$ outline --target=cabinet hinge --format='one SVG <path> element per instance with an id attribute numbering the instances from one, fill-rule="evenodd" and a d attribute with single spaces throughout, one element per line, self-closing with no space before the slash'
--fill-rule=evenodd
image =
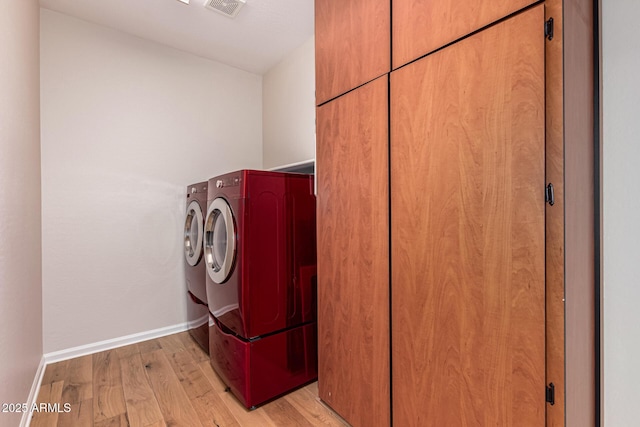
<path id="1" fill-rule="evenodd" d="M 555 403 L 555 387 L 553 383 L 549 383 L 549 384 L 550 385 L 546 386 L 545 398 L 546 402 L 553 406 Z"/>
<path id="2" fill-rule="evenodd" d="M 554 188 L 552 183 L 549 183 L 546 188 L 545 193 L 545 201 L 551 206 L 553 206 L 555 202 Z"/>
<path id="3" fill-rule="evenodd" d="M 545 33 L 545 37 L 549 40 L 553 40 L 554 30 L 554 22 L 553 18 L 549 18 L 545 23 L 544 28 Z"/>

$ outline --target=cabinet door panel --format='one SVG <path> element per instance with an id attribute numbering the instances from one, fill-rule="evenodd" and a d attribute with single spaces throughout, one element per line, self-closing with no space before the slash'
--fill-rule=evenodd
<path id="1" fill-rule="evenodd" d="M 331 407 L 354 426 L 388 425 L 390 420 L 389 307 L 388 94 L 388 78 L 384 76 L 317 108 L 317 170 L 318 324 L 319 396 Z"/>
<path id="2" fill-rule="evenodd" d="M 390 0 L 353 0 L 347 1 L 325 0 L 315 0 L 315 11 L 316 91 L 316 105 L 324 102 L 390 71 Z"/>
<path id="3" fill-rule="evenodd" d="M 409 0 L 393 0 L 393 11 L 392 37 L 393 43 L 393 67 L 396 68 L 458 39 L 523 8 L 536 2 L 536 0 L 425 0 L 421 1 Z"/>
<path id="4" fill-rule="evenodd" d="M 545 326 L 544 67 L 543 6 L 535 7 L 391 73 L 391 96 L 392 369 L 393 409 L 394 426 L 543 426 L 545 421 Z"/>

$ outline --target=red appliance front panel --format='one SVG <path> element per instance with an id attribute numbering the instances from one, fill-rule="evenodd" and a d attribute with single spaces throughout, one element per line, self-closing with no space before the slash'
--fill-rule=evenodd
<path id="1" fill-rule="evenodd" d="M 194 296 L 192 293 L 188 292 L 187 299 L 187 311 L 189 326 L 190 327 L 189 332 L 191 336 L 200 346 L 204 351 L 209 352 L 209 313 L 207 305 Z"/>
<path id="2" fill-rule="evenodd" d="M 222 197 L 227 200 L 234 214 L 237 232 L 237 251 L 235 268 L 227 282 L 221 285 L 208 285 L 210 310 L 221 323 L 241 337 L 252 338 L 282 330 L 304 323 L 315 320 L 316 239 L 315 234 L 315 197 L 313 193 L 313 176 L 259 171 L 240 171 L 213 179 L 239 184 L 226 188 L 215 189 L 210 185 L 209 202 L 216 197 Z M 238 299 L 237 308 L 223 313 L 218 312 L 215 305 L 217 292 L 222 292 L 222 285 L 236 288 Z"/>
<path id="3" fill-rule="evenodd" d="M 211 363 L 214 369 L 237 398 L 248 408 L 257 406 L 316 379 L 317 375 L 317 326 L 315 322 L 294 328 L 253 341 L 245 341 L 225 331 L 213 321 L 210 330 L 210 345 Z"/>
<path id="4" fill-rule="evenodd" d="M 186 282 L 188 291 L 192 293 L 195 297 L 206 304 L 207 300 L 206 287 L 206 276 L 205 263 L 200 254 L 200 261 L 194 266 L 189 265 L 185 258 L 184 265 Z M 187 206 L 194 200 L 198 201 L 203 217 L 206 213 L 207 203 L 207 182 L 203 182 L 198 184 L 194 184 L 188 187 L 186 202 Z M 204 231 L 200 230 L 201 234 Z M 200 253 L 203 252 L 201 248 Z"/>

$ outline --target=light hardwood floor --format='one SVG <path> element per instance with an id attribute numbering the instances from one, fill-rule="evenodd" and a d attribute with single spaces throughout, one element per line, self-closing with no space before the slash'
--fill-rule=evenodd
<path id="1" fill-rule="evenodd" d="M 31 422 L 31 427 L 78 426 L 115 427 L 126 426 L 136 427 L 175 426 L 195 427 L 264 426 L 347 426 L 345 422 L 319 401 L 317 386 L 315 382 L 249 412 L 236 400 L 210 366 L 207 354 L 192 340 L 187 332 L 177 334 L 52 364 L 47 366 L 38 397 L 38 403 L 60 403 L 61 412 L 35 412 Z M 64 403 L 72 405 L 70 412 L 64 412 Z"/>

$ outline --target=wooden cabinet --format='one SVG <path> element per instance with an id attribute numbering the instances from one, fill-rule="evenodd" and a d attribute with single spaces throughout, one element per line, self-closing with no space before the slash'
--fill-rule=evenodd
<path id="1" fill-rule="evenodd" d="M 390 0 L 353 0 L 347 1 L 325 0 L 315 0 L 316 91 L 316 101 L 318 105 L 343 93 L 378 77 L 390 71 Z"/>
<path id="2" fill-rule="evenodd" d="M 392 63 L 394 69 L 415 59 L 469 34 L 503 18 L 536 2 L 535 0 L 441 0 L 433 1 L 393 0 L 392 5 L 393 25 L 392 23 L 393 57 Z"/>
<path id="3" fill-rule="evenodd" d="M 597 323 L 597 208 L 598 183 L 593 33 L 596 27 L 591 0 L 505 0 L 468 2 L 370 1 L 377 13 L 363 14 L 364 1 L 343 3 L 320 0 L 316 2 L 318 245 L 319 397 L 354 426 L 447 426 L 478 425 L 583 427 L 597 425 L 599 414 Z M 379 59 L 392 39 L 393 69 Z M 378 33 L 393 18 L 390 40 Z M 337 75 L 342 68 L 349 77 Z"/>
<path id="4" fill-rule="evenodd" d="M 544 40 L 540 31 L 545 20 L 542 4 L 391 73 L 391 138 L 392 356 L 393 424 L 399 426 L 543 426 L 545 421 L 545 202 L 542 190 L 545 186 Z"/>
<path id="5" fill-rule="evenodd" d="M 316 162 L 318 219 L 318 318 L 319 394 L 322 399 L 352 424 L 358 426 L 388 425 L 390 421 L 389 272 L 388 145 L 388 77 L 383 76 L 317 109 L 317 155 Z"/>

